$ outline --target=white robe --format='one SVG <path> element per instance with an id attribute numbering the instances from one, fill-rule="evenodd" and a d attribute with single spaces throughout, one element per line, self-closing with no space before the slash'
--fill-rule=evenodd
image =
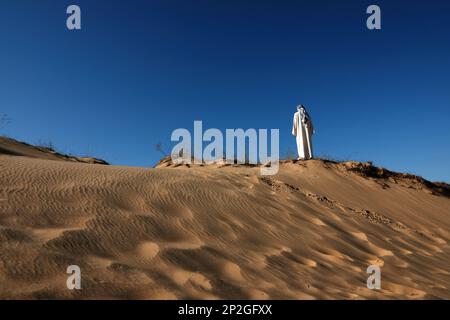
<path id="1" fill-rule="evenodd" d="M 294 115 L 292 133 L 296 138 L 299 159 L 309 159 L 313 158 L 312 143 L 313 128 L 311 119 L 307 113 L 302 117 L 299 110 Z"/>

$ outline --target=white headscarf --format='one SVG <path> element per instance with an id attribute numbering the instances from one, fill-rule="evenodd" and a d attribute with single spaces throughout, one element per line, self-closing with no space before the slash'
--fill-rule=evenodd
<path id="1" fill-rule="evenodd" d="M 299 105 L 297 108 L 299 112 L 301 122 L 303 123 L 312 122 L 312 120 L 308 113 L 303 105 Z"/>

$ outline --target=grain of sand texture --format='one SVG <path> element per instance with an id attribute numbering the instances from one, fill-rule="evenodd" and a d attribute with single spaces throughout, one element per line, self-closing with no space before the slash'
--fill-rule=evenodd
<path id="1" fill-rule="evenodd" d="M 393 173 L 361 163 L 337 163 L 319 160 L 282 162 L 278 175 L 262 177 L 258 167 L 213 165 L 175 167 L 167 159 L 152 169 L 89 164 L 42 156 L 29 146 L 9 140 L 0 157 L 0 299 L 13 299 L 257 299 L 450 299 L 450 202 L 448 185 L 431 183 L 417 177 Z M 66 268 L 74 264 L 80 266 L 82 274 L 82 290 L 68 290 Z M 372 264 L 382 266 L 381 290 L 368 290 L 366 268 Z M 14 152 L 18 147 L 28 149 L 32 153 Z"/>

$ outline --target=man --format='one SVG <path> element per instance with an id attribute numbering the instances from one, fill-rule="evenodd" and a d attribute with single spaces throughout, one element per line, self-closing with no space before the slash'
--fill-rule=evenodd
<path id="1" fill-rule="evenodd" d="M 298 111 L 294 114 L 292 134 L 297 137 L 296 138 L 298 153 L 298 160 L 310 159 L 313 158 L 312 145 L 312 136 L 314 132 L 312 120 L 308 113 L 303 105 L 299 105 L 297 108 Z"/>

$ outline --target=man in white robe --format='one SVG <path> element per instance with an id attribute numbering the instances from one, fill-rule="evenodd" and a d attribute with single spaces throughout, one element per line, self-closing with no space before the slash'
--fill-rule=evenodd
<path id="1" fill-rule="evenodd" d="M 298 153 L 298 160 L 309 159 L 313 158 L 312 143 L 312 136 L 314 132 L 312 120 L 308 113 L 303 105 L 299 105 L 297 108 L 298 111 L 294 114 L 292 133 L 296 138 Z"/>

